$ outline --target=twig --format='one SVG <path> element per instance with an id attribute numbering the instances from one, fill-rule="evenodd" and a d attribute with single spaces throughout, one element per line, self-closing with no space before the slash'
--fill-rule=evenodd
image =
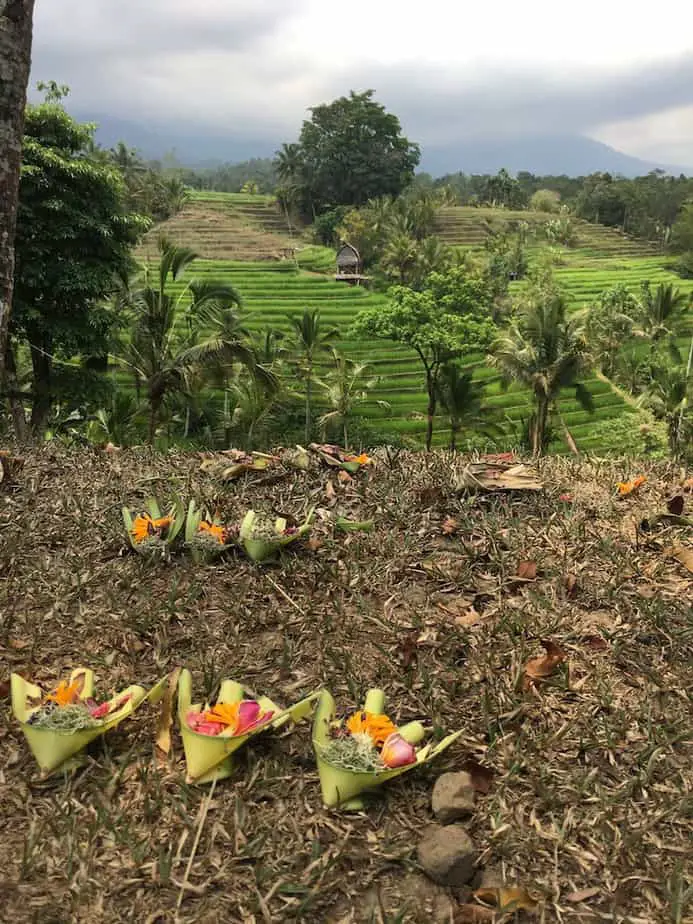
<path id="1" fill-rule="evenodd" d="M 207 798 L 201 807 L 199 824 L 183 878 L 176 906 L 175 917 L 177 922 L 185 891 L 188 886 L 188 879 L 200 839 L 214 792 L 217 778 L 216 775 L 212 781 L 209 793 Z"/>
<path id="2" fill-rule="evenodd" d="M 295 601 L 268 575 L 265 575 L 269 581 L 278 592 L 284 597 L 286 601 L 296 609 L 301 615 L 305 615 L 303 611 Z"/>

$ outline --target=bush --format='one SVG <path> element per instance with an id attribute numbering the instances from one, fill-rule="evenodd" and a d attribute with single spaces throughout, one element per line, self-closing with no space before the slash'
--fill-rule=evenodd
<path id="1" fill-rule="evenodd" d="M 647 457 L 651 459 L 668 459 L 668 447 L 666 425 L 662 422 L 656 421 L 653 415 L 644 410 L 634 413 L 626 413 L 620 416 L 599 422 L 589 431 L 590 442 L 594 442 L 601 454 L 620 456 Z"/>
<path id="2" fill-rule="evenodd" d="M 315 219 L 313 226 L 313 235 L 318 242 L 326 246 L 337 247 L 339 243 L 337 230 L 344 220 L 345 215 L 348 210 L 346 206 L 339 206 L 323 213 Z"/>
<path id="3" fill-rule="evenodd" d="M 546 189 L 538 189 L 532 196 L 530 200 L 530 207 L 532 210 L 550 213 L 557 213 L 560 208 L 560 195 L 556 192 Z"/>
<path id="4" fill-rule="evenodd" d="M 678 275 L 685 279 L 693 279 L 693 250 L 682 255 L 682 257 L 678 260 L 674 266 L 674 270 L 678 273 Z"/>

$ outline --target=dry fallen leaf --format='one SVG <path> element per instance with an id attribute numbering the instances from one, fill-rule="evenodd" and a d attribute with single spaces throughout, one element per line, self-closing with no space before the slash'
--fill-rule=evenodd
<path id="1" fill-rule="evenodd" d="M 168 685 L 162 696 L 159 715 L 157 720 L 155 740 L 159 758 L 164 758 L 171 750 L 171 730 L 173 715 L 173 704 L 181 668 L 177 668 L 170 673 Z"/>
<path id="2" fill-rule="evenodd" d="M 441 529 L 444 535 L 454 535 L 457 531 L 459 527 L 459 521 L 453 517 L 448 516 L 443 522 Z"/>
<path id="3" fill-rule="evenodd" d="M 532 581 L 536 579 L 537 573 L 537 566 L 536 562 L 529 560 L 519 562 L 517 572 L 517 576 L 524 580 Z"/>
<path id="4" fill-rule="evenodd" d="M 684 492 L 688 493 L 693 491 L 693 477 L 686 479 L 683 483 L 682 487 Z"/>
<path id="5" fill-rule="evenodd" d="M 580 903 L 599 894 L 602 890 L 598 887 L 593 887 L 569 893 L 564 896 L 564 900 L 573 903 Z"/>
<path id="6" fill-rule="evenodd" d="M 493 783 L 494 774 L 493 770 L 482 765 L 473 758 L 469 758 L 462 764 L 461 769 L 470 775 L 474 790 L 485 795 L 489 793 Z"/>
<path id="7" fill-rule="evenodd" d="M 454 914 L 454 920 L 455 924 L 485 924 L 485 922 L 494 922 L 496 915 L 494 910 L 480 905 L 462 904 L 456 910 Z"/>
<path id="8" fill-rule="evenodd" d="M 333 506 L 337 499 L 336 491 L 334 485 L 331 480 L 328 479 L 325 488 L 325 497 L 327 498 L 329 506 Z"/>
<path id="9" fill-rule="evenodd" d="M 502 913 L 510 913 L 521 910 L 533 911 L 537 908 L 538 902 L 532 898 L 525 887 L 502 887 L 500 888 L 480 888 L 473 893 L 476 898 L 486 903 L 494 906 Z"/>
<path id="10" fill-rule="evenodd" d="M 693 574 L 693 549 L 676 544 L 667 549 L 667 554 L 678 560 L 689 571 Z"/>
<path id="11" fill-rule="evenodd" d="M 481 614 L 471 605 L 468 610 L 455 618 L 455 623 L 463 627 L 470 628 L 480 623 L 482 619 Z"/>
<path id="12" fill-rule="evenodd" d="M 567 656 L 564 650 L 550 639 L 542 640 L 542 644 L 546 651 L 545 655 L 530 660 L 525 664 L 524 671 L 526 677 L 530 682 L 544 679 L 550 676 L 558 665 L 566 661 Z"/>
<path id="13" fill-rule="evenodd" d="M 667 509 L 669 513 L 675 516 L 681 516 L 683 512 L 685 504 L 684 497 L 680 494 L 674 496 L 667 500 Z"/>
<path id="14" fill-rule="evenodd" d="M 347 472 L 343 470 L 340 470 L 337 476 L 339 482 L 343 484 L 347 484 L 353 482 L 353 477 Z"/>
<path id="15" fill-rule="evenodd" d="M 578 587 L 577 576 L 572 573 L 568 573 L 565 577 L 565 584 L 566 592 L 568 597 L 574 597 L 577 591 Z"/>
<path id="16" fill-rule="evenodd" d="M 589 649 L 593 651 L 601 651 L 606 650 L 610 647 L 608 643 L 600 634 L 591 634 L 583 637 L 582 640 L 583 644 Z"/>

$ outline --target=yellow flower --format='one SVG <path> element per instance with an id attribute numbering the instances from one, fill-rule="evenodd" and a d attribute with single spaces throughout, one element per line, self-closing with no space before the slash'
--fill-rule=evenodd
<path id="1" fill-rule="evenodd" d="M 360 711 L 355 713 L 347 720 L 346 726 L 351 735 L 363 734 L 367 734 L 371 739 L 375 747 L 381 746 L 389 736 L 397 730 L 396 727 L 386 715 L 367 712 L 365 711 Z"/>
<path id="2" fill-rule="evenodd" d="M 137 516 L 133 522 L 131 533 L 135 544 L 139 544 L 152 536 L 160 536 L 162 532 L 170 527 L 173 521 L 173 517 L 167 516 L 154 518 L 148 513 Z"/>

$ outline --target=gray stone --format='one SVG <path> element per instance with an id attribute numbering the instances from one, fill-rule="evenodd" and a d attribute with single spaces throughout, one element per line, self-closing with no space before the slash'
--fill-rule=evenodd
<path id="1" fill-rule="evenodd" d="M 426 830 L 418 848 L 418 859 L 422 868 L 432 880 L 442 885 L 459 888 L 467 884 L 473 877 L 475 873 L 476 850 L 472 841 L 462 825 L 432 825 Z"/>
<path id="2" fill-rule="evenodd" d="M 466 772 L 451 772 L 440 775 L 435 784 L 432 795 L 432 809 L 437 820 L 443 824 L 448 824 L 462 818 L 468 817 L 474 812 L 475 804 L 475 792 L 470 774 Z"/>

